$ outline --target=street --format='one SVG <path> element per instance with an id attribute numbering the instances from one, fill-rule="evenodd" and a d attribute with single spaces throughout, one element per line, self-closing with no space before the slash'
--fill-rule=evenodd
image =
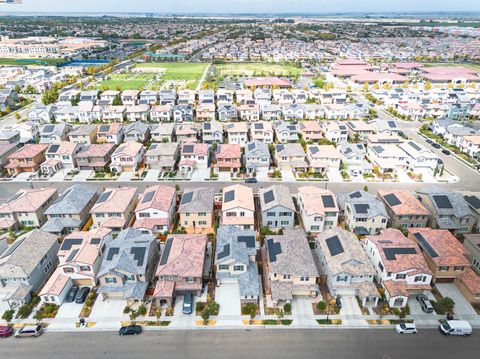
<path id="1" fill-rule="evenodd" d="M 279 358 L 372 359 L 433 358 L 437 359 L 466 358 L 477 358 L 480 345 L 475 333 L 470 337 L 445 337 L 436 330 L 421 330 L 417 335 L 401 335 L 394 333 L 393 329 L 375 330 L 318 329 L 314 330 L 270 330 L 248 330 L 228 331 L 211 330 L 195 331 L 150 331 L 134 337 L 119 337 L 115 332 L 77 333 L 46 333 L 38 338 L 15 339 L 11 338 L 0 340 L 0 349 L 4 358 L 25 358 L 34 357 L 38 359 L 69 358 L 138 358 L 140 352 L 144 358 L 225 358 L 231 359 L 239 358 Z"/>

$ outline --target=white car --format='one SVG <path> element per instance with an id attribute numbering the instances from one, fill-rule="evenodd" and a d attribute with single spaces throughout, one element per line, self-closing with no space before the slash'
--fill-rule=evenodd
<path id="1" fill-rule="evenodd" d="M 417 329 L 415 324 L 411 323 L 400 323 L 402 324 L 397 324 L 395 327 L 395 331 L 400 334 L 415 334 L 417 333 Z"/>

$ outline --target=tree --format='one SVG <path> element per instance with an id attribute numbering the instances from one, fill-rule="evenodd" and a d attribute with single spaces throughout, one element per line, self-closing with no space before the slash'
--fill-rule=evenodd
<path id="1" fill-rule="evenodd" d="M 256 309 L 257 308 L 253 307 L 251 308 L 250 309 L 250 314 L 249 312 L 250 318 L 250 320 L 252 323 L 256 315 Z"/>
<path id="2" fill-rule="evenodd" d="M 41 310 L 37 310 L 33 317 L 37 322 L 41 322 L 44 318 L 44 314 Z"/>
<path id="3" fill-rule="evenodd" d="M 326 308 L 326 303 L 323 301 L 321 301 L 316 304 L 316 308 L 320 311 L 324 311 Z"/>
<path id="4" fill-rule="evenodd" d="M 22 116 L 18 113 L 15 113 L 15 117 L 18 121 L 21 117 Z"/>
<path id="5" fill-rule="evenodd" d="M 134 310 L 132 310 L 131 312 L 130 310 L 129 317 L 130 315 L 130 319 L 132 322 L 136 322 L 135 321 L 138 317 L 139 316 L 139 312 Z"/>
<path id="6" fill-rule="evenodd" d="M 210 317 L 210 312 L 208 308 L 207 308 L 203 310 L 201 314 L 201 318 L 203 319 L 204 325 L 207 325 L 208 323 L 208 321 Z"/>
<path id="7" fill-rule="evenodd" d="M 368 192 L 368 187 L 366 184 L 363 189 L 365 192 Z"/>
<path id="8" fill-rule="evenodd" d="M 369 89 L 369 85 L 368 82 L 365 82 L 363 86 L 363 90 L 366 91 L 370 90 Z"/>
<path id="9" fill-rule="evenodd" d="M 112 103 L 113 106 L 119 106 L 123 105 L 123 102 L 122 102 L 120 94 L 117 94 L 114 99 Z"/>
<path id="10" fill-rule="evenodd" d="M 138 311 L 139 316 L 145 316 L 147 313 L 147 309 L 145 305 L 141 305 L 138 309 L 137 311 Z"/>
<path id="11" fill-rule="evenodd" d="M 431 89 L 432 87 L 431 82 L 427 80 L 424 85 L 424 90 L 428 90 L 427 91 Z"/>
<path id="12" fill-rule="evenodd" d="M 44 105 L 52 104 L 53 103 L 57 101 L 59 97 L 59 93 L 57 88 L 55 87 L 52 88 L 45 91 L 42 97 L 42 101 Z"/>
<path id="13" fill-rule="evenodd" d="M 11 321 L 12 321 L 14 313 L 14 310 L 10 309 L 11 310 L 7 310 L 3 313 L 2 317 L 3 321 L 4 319 L 9 325 Z"/>
<path id="14" fill-rule="evenodd" d="M 157 325 L 162 314 L 162 310 L 161 308 L 157 308 L 155 312 L 155 316 L 157 320 Z"/>

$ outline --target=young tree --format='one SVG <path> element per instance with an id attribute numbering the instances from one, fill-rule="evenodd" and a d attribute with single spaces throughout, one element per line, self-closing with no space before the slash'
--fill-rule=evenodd
<path id="1" fill-rule="evenodd" d="M 208 321 L 210 317 L 210 312 L 208 308 L 205 308 L 201 314 L 201 317 L 203 320 L 204 325 L 208 325 Z"/>
<path id="2" fill-rule="evenodd" d="M 2 318 L 2 319 L 6 321 L 9 325 L 10 324 L 13 318 L 14 312 L 14 310 L 7 310 L 3 313 Z"/>
<path id="3" fill-rule="evenodd" d="M 162 314 L 162 310 L 161 308 L 157 308 L 155 312 L 155 316 L 157 320 L 157 325 L 159 321 Z"/>

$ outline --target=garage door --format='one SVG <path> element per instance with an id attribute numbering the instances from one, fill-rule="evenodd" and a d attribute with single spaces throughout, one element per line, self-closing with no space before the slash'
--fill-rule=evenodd
<path id="1" fill-rule="evenodd" d="M 435 284 L 436 283 L 452 283 L 454 282 L 454 278 L 436 278 Z"/>
<path id="2" fill-rule="evenodd" d="M 92 281 L 89 279 L 75 279 L 77 280 L 73 280 L 73 286 L 92 286 Z"/>
<path id="3" fill-rule="evenodd" d="M 343 296 L 355 296 L 356 294 L 356 289 L 348 288 L 344 288 L 340 289 L 336 289 L 335 293 L 338 297 L 338 295 Z"/>
<path id="4" fill-rule="evenodd" d="M 236 284 L 238 283 L 238 279 L 234 278 L 222 278 L 224 279 L 220 279 L 220 284 Z"/>

